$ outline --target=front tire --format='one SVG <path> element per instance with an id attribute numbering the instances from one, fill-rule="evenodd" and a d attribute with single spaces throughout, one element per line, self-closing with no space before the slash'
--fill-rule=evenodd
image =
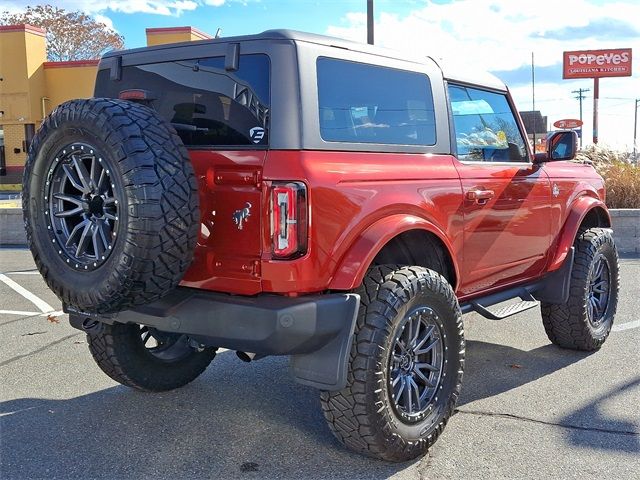
<path id="1" fill-rule="evenodd" d="M 617 306 L 619 287 L 619 268 L 617 251 L 610 230 L 601 228 L 591 228 L 581 232 L 575 242 L 575 254 L 570 283 L 570 295 L 567 303 L 563 304 L 541 303 L 541 309 L 543 322 L 547 335 L 551 342 L 563 348 L 588 351 L 598 350 L 603 344 L 611 331 Z"/>
<path id="2" fill-rule="evenodd" d="M 86 335 L 90 351 L 96 363 L 109 377 L 122 384 L 142 391 L 155 392 L 170 390 L 184 386 L 198 377 L 207 367 L 215 356 L 215 348 L 193 349 L 185 335 L 162 332 L 152 328 L 135 324 L 126 324 L 114 323 L 113 325 L 103 324 L 98 332 Z"/>
<path id="3" fill-rule="evenodd" d="M 346 388 L 336 392 L 321 392 L 321 401 L 324 415 L 334 435 L 345 445 L 356 452 L 389 461 L 406 461 L 424 454 L 440 435 L 453 411 L 460 393 L 465 351 L 464 335 L 460 309 L 452 288 L 443 277 L 434 271 L 419 267 L 376 266 L 369 271 L 360 290 L 361 302 L 350 358 Z"/>

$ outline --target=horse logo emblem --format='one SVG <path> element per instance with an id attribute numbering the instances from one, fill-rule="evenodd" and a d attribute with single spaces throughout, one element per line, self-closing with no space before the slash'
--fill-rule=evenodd
<path id="1" fill-rule="evenodd" d="M 250 210 L 252 206 L 250 202 L 246 202 L 245 208 L 237 210 L 233 213 L 233 219 L 239 230 L 243 230 L 243 223 L 247 221 L 247 220 L 250 215 Z"/>

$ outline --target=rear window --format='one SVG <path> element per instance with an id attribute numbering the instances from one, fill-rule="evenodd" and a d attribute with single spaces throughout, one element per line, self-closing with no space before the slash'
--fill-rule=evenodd
<path id="1" fill-rule="evenodd" d="M 428 77 L 423 74 L 378 66 L 328 58 L 318 58 L 317 63 L 317 73 L 320 131 L 322 139 L 329 142 L 341 142 L 410 145 L 434 145 L 436 140 L 435 116 L 430 82 Z"/>
<path id="2" fill-rule="evenodd" d="M 224 57 L 216 57 L 123 67 L 121 83 L 109 82 L 111 88 L 117 88 L 117 92 L 108 92 L 117 98 L 120 90 L 131 88 L 145 89 L 155 96 L 152 106 L 168 121 L 174 126 L 185 145 L 193 147 L 202 146 L 223 147 L 246 146 L 264 147 L 268 145 L 270 92 L 270 67 L 269 56 L 262 54 L 240 55 L 238 71 L 227 71 L 224 67 Z"/>

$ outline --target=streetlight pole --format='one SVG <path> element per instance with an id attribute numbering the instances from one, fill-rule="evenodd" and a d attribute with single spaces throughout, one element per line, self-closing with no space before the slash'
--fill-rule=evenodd
<path id="1" fill-rule="evenodd" d="M 536 131 L 537 127 L 536 122 L 535 99 L 535 76 L 534 57 L 534 53 L 532 50 L 531 55 L 531 67 L 532 89 L 532 106 L 533 128 L 533 151 L 535 157 L 536 149 Z"/>
<path id="2" fill-rule="evenodd" d="M 598 142 L 599 131 L 598 133 L 598 121 L 599 87 L 599 77 L 594 77 L 593 113 L 593 142 L 596 146 Z"/>
<path id="3" fill-rule="evenodd" d="M 373 46 L 374 42 L 374 23 L 373 0 L 367 0 L 367 43 Z"/>
<path id="4" fill-rule="evenodd" d="M 634 120 L 634 125 L 633 148 L 633 161 L 638 164 L 637 153 L 637 135 L 638 113 L 638 108 L 640 104 L 640 99 L 636 99 L 635 101 Z"/>

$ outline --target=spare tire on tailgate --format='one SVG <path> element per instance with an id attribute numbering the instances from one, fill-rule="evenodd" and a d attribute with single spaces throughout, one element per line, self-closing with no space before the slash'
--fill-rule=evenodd
<path id="1" fill-rule="evenodd" d="M 109 313 L 154 301 L 176 287 L 191 262 L 199 228 L 199 214 L 196 178 L 186 150 L 172 126 L 151 109 L 136 103 L 111 99 L 94 98 L 66 102 L 58 107 L 46 118 L 31 144 L 23 178 L 23 210 L 28 242 L 37 266 L 49 286 L 65 304 L 86 312 Z"/>

